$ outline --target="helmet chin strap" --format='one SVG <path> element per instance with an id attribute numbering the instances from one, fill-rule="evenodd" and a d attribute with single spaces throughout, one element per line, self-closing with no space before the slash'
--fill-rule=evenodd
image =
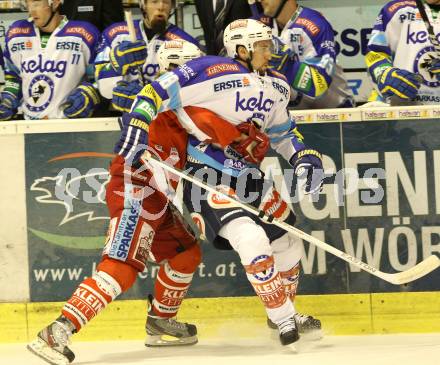
<path id="1" fill-rule="evenodd" d="M 50 23 L 57 12 L 57 9 L 53 10 L 51 4 L 50 8 L 51 10 L 51 14 L 48 20 L 41 28 L 46 28 Z"/>
<path id="2" fill-rule="evenodd" d="M 250 71 L 252 72 L 256 71 L 254 69 L 251 60 L 252 62 L 252 58 L 253 52 L 251 51 L 249 51 L 249 56 L 246 60 L 246 63 Z"/>
<path id="3" fill-rule="evenodd" d="M 281 0 L 281 2 L 279 6 L 278 7 L 278 8 L 273 17 L 275 19 L 279 16 L 285 5 L 287 1 L 288 0 Z"/>
<path id="4" fill-rule="evenodd" d="M 249 57 L 245 60 L 243 60 L 246 64 L 251 73 L 254 72 L 260 74 L 258 75 L 262 75 L 263 74 L 259 71 L 254 69 L 253 64 L 252 66 L 252 61 L 253 51 L 249 51 Z"/>

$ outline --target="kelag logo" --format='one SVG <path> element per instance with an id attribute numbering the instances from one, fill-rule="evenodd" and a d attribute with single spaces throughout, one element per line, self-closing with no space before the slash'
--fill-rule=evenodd
<path id="1" fill-rule="evenodd" d="M 61 167 L 52 175 L 43 174 L 29 182 L 28 204 L 31 208 L 30 215 L 35 214 L 34 209 L 38 214 L 38 220 L 32 217 L 28 218 L 28 229 L 36 236 L 49 243 L 68 248 L 77 249 L 96 249 L 103 248 L 105 240 L 104 234 L 109 218 L 105 202 L 105 192 L 109 177 L 108 170 L 102 167 L 89 167 L 91 161 L 107 160 L 112 158 L 113 154 L 90 152 L 80 152 L 57 156 L 49 160 L 42 170 L 48 170 L 53 171 L 52 165 L 57 163 L 64 162 L 63 166 L 74 166 L 72 167 Z M 100 235 L 92 234 L 100 231 Z"/>
<path id="2" fill-rule="evenodd" d="M 251 97 L 247 98 L 245 97 L 241 97 L 240 91 L 236 91 L 236 102 L 235 111 L 254 111 L 256 110 L 260 111 L 269 112 L 274 104 L 273 100 L 268 98 L 263 100 L 264 93 L 262 92 L 259 93 L 259 97 Z"/>

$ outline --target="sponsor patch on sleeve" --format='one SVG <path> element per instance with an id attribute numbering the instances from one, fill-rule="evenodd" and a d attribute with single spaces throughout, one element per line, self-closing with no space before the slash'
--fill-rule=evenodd
<path id="1" fill-rule="evenodd" d="M 111 38 L 113 38 L 118 34 L 124 33 L 128 33 L 128 26 L 126 25 L 120 25 L 114 27 L 108 31 L 108 36 Z"/>
<path id="2" fill-rule="evenodd" d="M 14 27 L 8 30 L 8 38 L 11 38 L 15 36 L 28 35 L 32 32 L 32 28 L 30 27 Z"/>
<path id="3" fill-rule="evenodd" d="M 182 37 L 178 36 L 178 35 L 168 31 L 168 32 L 165 33 L 165 38 L 171 40 L 175 40 L 182 39 Z"/>
<path id="4" fill-rule="evenodd" d="M 400 8 L 407 6 L 416 6 L 416 2 L 412 0 L 407 0 L 403 1 L 400 1 L 390 5 L 387 10 L 388 10 L 389 13 L 393 13 Z"/>
<path id="5" fill-rule="evenodd" d="M 298 18 L 295 23 L 302 26 L 308 30 L 313 36 L 315 36 L 320 32 L 320 28 L 315 23 L 308 19 L 304 18 Z"/>
<path id="6" fill-rule="evenodd" d="M 208 77 L 211 77 L 218 74 L 232 72 L 237 72 L 240 70 L 238 65 L 234 64 L 224 63 L 220 64 L 216 64 L 211 66 L 206 69 L 206 73 Z"/>
<path id="7" fill-rule="evenodd" d="M 88 44 L 92 44 L 94 40 L 94 35 L 86 30 L 86 29 L 80 26 L 67 26 L 65 30 L 65 34 L 78 35 L 82 36 L 82 37 Z"/>

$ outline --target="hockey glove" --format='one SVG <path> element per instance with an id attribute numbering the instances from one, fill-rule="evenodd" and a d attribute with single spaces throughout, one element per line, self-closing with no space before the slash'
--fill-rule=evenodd
<path id="1" fill-rule="evenodd" d="M 324 174 L 322 163 L 322 155 L 318 151 L 311 149 L 305 149 L 298 152 L 291 158 L 290 163 L 293 167 L 298 180 L 298 183 L 306 195 L 309 194 L 314 194 L 322 190 Z"/>
<path id="2" fill-rule="evenodd" d="M 87 82 L 83 82 L 75 89 L 71 93 L 61 107 L 63 108 L 64 115 L 68 118 L 84 118 L 91 117 L 96 107 L 101 101 L 99 94 L 97 90 L 92 84 Z"/>
<path id="3" fill-rule="evenodd" d="M 131 166 L 132 166 L 139 162 L 141 156 L 147 148 L 148 144 L 148 136 L 149 126 L 147 122 L 134 118 L 129 114 L 125 113 L 119 120 L 119 124 L 122 128 L 122 132 L 119 141 L 115 144 L 114 152 L 124 157 L 126 162 Z"/>
<path id="4" fill-rule="evenodd" d="M 440 59 L 433 59 L 431 62 L 431 64 L 429 68 L 428 66 L 428 71 L 435 77 L 440 81 Z"/>
<path id="5" fill-rule="evenodd" d="M 19 105 L 20 102 L 17 96 L 12 93 L 7 91 L 4 91 L 0 93 L 0 120 L 4 121 L 6 120 L 10 120 L 17 112 Z"/>
<path id="6" fill-rule="evenodd" d="M 274 37 L 273 41 L 274 45 L 274 50 L 272 54 L 271 59 L 269 63 L 269 67 L 279 72 L 283 73 L 284 68 L 288 60 L 294 60 L 294 52 L 285 44 L 280 40 L 278 38 Z"/>
<path id="7" fill-rule="evenodd" d="M 387 67 L 381 74 L 377 79 L 377 84 L 380 92 L 384 98 L 390 97 L 395 95 L 403 99 L 415 99 L 421 84 L 421 77 L 414 73 L 401 69 L 393 67 Z"/>
<path id="8" fill-rule="evenodd" d="M 231 145 L 238 153 L 242 155 L 245 160 L 251 163 L 255 164 L 259 164 L 265 157 L 266 153 L 270 146 L 270 142 L 268 136 L 257 129 L 253 123 L 246 122 L 241 124 L 236 127 L 241 132 L 243 137 L 240 141 L 236 142 Z"/>
<path id="9" fill-rule="evenodd" d="M 130 71 L 143 66 L 147 57 L 147 48 L 145 42 L 141 40 L 137 40 L 139 41 L 133 42 L 123 41 L 117 46 L 111 49 L 110 54 L 110 62 L 114 70 L 119 74 L 123 76 L 127 74 Z"/>
<path id="10" fill-rule="evenodd" d="M 112 105 L 114 109 L 119 110 L 125 112 L 129 112 L 131 108 L 132 104 L 135 99 L 137 94 L 142 90 L 142 86 L 136 81 L 128 82 L 124 81 L 120 81 L 113 90 L 112 97 Z"/>

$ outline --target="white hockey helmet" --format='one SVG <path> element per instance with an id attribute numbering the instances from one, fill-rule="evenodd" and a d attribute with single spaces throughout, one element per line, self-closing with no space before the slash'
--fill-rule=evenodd
<path id="1" fill-rule="evenodd" d="M 271 28 L 259 21 L 252 19 L 240 19 L 234 21 L 227 26 L 224 32 L 223 42 L 228 56 L 234 58 L 237 54 L 237 46 L 243 46 L 250 52 L 254 52 L 254 43 L 260 41 L 273 39 Z"/>
<path id="2" fill-rule="evenodd" d="M 193 43 L 183 40 L 177 39 L 177 40 L 164 41 L 158 50 L 157 54 L 160 73 L 163 73 L 170 70 L 170 66 L 173 65 L 180 66 L 189 61 L 195 58 L 199 57 L 203 55 L 202 51 L 195 45 Z"/>
<path id="3" fill-rule="evenodd" d="M 23 9 L 27 9 L 27 2 L 26 0 L 22 0 L 21 3 L 22 10 Z M 48 5 L 51 6 L 52 6 L 53 2 L 53 0 L 48 0 Z M 64 2 L 64 0 L 60 0 L 60 4 L 63 4 Z"/>

